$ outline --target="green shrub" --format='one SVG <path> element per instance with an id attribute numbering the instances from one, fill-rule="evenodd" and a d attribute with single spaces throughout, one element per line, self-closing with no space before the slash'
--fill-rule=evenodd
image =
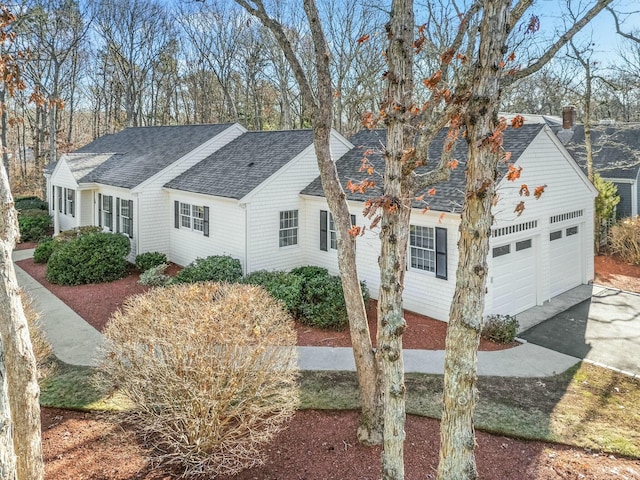
<path id="1" fill-rule="evenodd" d="M 83 226 L 60 232 L 56 237 L 58 241 L 62 242 L 75 239 L 81 236 L 95 233 L 99 233 L 103 232 L 102 228 L 98 226 Z"/>
<path id="2" fill-rule="evenodd" d="M 484 323 L 481 334 L 482 338 L 484 338 L 498 343 L 509 344 L 513 342 L 516 336 L 519 324 L 517 321 L 515 316 L 505 315 L 499 315 L 497 314 L 486 317 Z"/>
<path id="3" fill-rule="evenodd" d="M 154 267 L 156 267 L 162 264 L 165 264 L 165 269 L 168 262 L 167 258 L 165 254 L 160 252 L 148 252 L 137 255 L 135 259 L 135 265 L 140 271 L 144 272 Z"/>
<path id="4" fill-rule="evenodd" d="M 158 286 L 164 286 L 168 285 L 171 281 L 171 277 L 163 273 L 168 266 L 166 263 L 162 263 L 162 264 L 154 266 L 144 271 L 140 276 L 138 283 L 143 285 L 155 287 Z"/>
<path id="5" fill-rule="evenodd" d="M 610 246 L 612 253 L 620 257 L 625 262 L 631 264 L 640 264 L 640 216 L 629 218 L 625 218 L 612 227 L 610 231 Z"/>
<path id="6" fill-rule="evenodd" d="M 126 276 L 128 268 L 126 257 L 130 250 L 129 239 L 124 235 L 109 233 L 92 233 L 82 235 L 73 240 L 62 242 L 57 246 L 49 259 L 46 276 L 47 280 L 53 283 L 63 285 L 73 285 L 109 282 Z"/>
<path id="7" fill-rule="evenodd" d="M 20 211 L 29 210 L 41 210 L 48 211 L 48 204 L 44 201 L 35 196 L 30 196 L 26 197 L 19 197 L 15 199 L 14 203 L 16 210 Z"/>
<path id="8" fill-rule="evenodd" d="M 19 211 L 18 219 L 21 237 L 21 241 L 37 241 L 46 237 L 49 233 L 52 224 L 51 222 L 51 218 L 46 210 L 34 209 Z"/>
<path id="9" fill-rule="evenodd" d="M 305 280 L 304 284 L 300 309 L 300 321 L 304 323 L 318 328 L 333 329 L 339 330 L 345 328 L 348 324 L 348 318 L 341 281 L 339 277 L 333 276 L 319 276 Z"/>
<path id="10" fill-rule="evenodd" d="M 203 259 L 199 257 L 179 272 L 173 279 L 173 283 L 192 283 L 209 281 L 220 282 L 227 282 L 231 283 L 240 281 L 242 277 L 242 268 L 239 260 L 228 256 L 210 256 Z"/>
<path id="11" fill-rule="evenodd" d="M 106 339 L 97 382 L 110 391 L 116 389 L 130 401 L 131 407 L 121 413 L 121 417 L 155 448 L 150 452 L 153 461 L 179 467 L 183 477 L 214 478 L 220 475 L 232 475 L 263 462 L 265 447 L 275 434 L 284 429 L 299 403 L 297 381 L 296 336 L 290 316 L 260 287 L 237 284 L 201 283 L 193 285 L 173 285 L 165 289 L 155 289 L 128 299 L 123 308 L 112 317 L 104 332 Z"/>
<path id="12" fill-rule="evenodd" d="M 47 263 L 54 250 L 59 243 L 56 240 L 51 238 L 39 243 L 35 249 L 33 257 L 35 263 L 43 264 Z"/>
<path id="13" fill-rule="evenodd" d="M 297 275 L 280 271 L 265 271 L 263 270 L 254 272 L 248 275 L 243 279 L 243 283 L 262 286 L 271 296 L 283 302 L 286 308 L 292 315 L 296 316 L 299 314 L 301 297 L 302 292 L 303 278 Z"/>
<path id="14" fill-rule="evenodd" d="M 329 276 L 329 272 L 326 268 L 314 266 L 303 266 L 292 269 L 290 273 L 301 277 L 306 280 L 318 277 L 324 277 Z"/>

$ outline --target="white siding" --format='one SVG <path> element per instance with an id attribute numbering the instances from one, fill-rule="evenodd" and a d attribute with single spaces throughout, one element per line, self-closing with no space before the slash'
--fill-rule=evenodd
<path id="1" fill-rule="evenodd" d="M 455 288 L 456 269 L 458 260 L 457 249 L 459 215 L 449 214 L 440 219 L 440 214 L 436 212 L 423 213 L 415 208 L 412 212 L 411 224 L 430 227 L 441 227 L 447 229 L 447 264 L 448 280 L 436 278 L 434 273 L 408 268 L 405 274 L 404 307 L 408 310 L 428 315 L 439 320 L 448 320 L 449 309 Z M 369 230 L 368 226 L 371 221 L 362 216 L 363 203 L 350 202 L 350 212 L 356 216 L 356 225 L 368 227 L 364 235 L 356 239 L 356 252 L 359 278 L 367 284 L 373 298 L 377 298 L 380 284 L 378 260 L 380 250 L 379 229 Z M 305 232 L 303 237 L 307 252 L 305 264 L 317 265 L 327 268 L 333 274 L 338 274 L 336 250 L 321 251 L 319 245 L 320 223 L 320 210 L 328 210 L 325 198 L 305 197 L 304 201 L 305 223 Z"/>
<path id="2" fill-rule="evenodd" d="M 137 214 L 137 205 L 138 201 L 136 197 L 132 195 L 130 190 L 122 188 L 99 185 L 97 189 L 92 192 L 93 202 L 92 214 L 94 219 L 93 225 L 99 225 L 101 222 L 99 218 L 99 195 L 108 196 L 113 196 L 113 209 L 112 216 L 113 226 L 112 233 L 120 233 L 121 229 L 118 223 L 117 212 L 117 198 L 124 201 L 133 200 L 133 238 L 130 238 L 131 249 L 127 260 L 133 263 L 137 254 L 140 253 L 138 250 L 137 226 L 139 222 L 139 217 Z M 109 231 L 104 226 L 102 230 Z"/>
<path id="3" fill-rule="evenodd" d="M 252 196 L 247 208 L 248 220 L 248 271 L 265 270 L 286 270 L 306 264 L 305 257 L 305 249 L 302 238 L 305 234 L 305 223 L 303 219 L 303 203 L 299 192 L 309 184 L 318 174 L 317 162 L 313 148 L 310 147 L 284 169 L 270 178 L 268 183 Z M 279 247 L 279 231 L 280 211 L 298 210 L 298 245 Z"/>
<path id="4" fill-rule="evenodd" d="M 536 221 L 538 227 L 534 230 L 530 229 L 492 239 L 493 246 L 521 239 L 533 238 L 536 249 L 538 271 L 536 272 L 537 304 L 541 304 L 550 298 L 550 283 L 551 271 L 549 234 L 551 230 L 563 227 L 578 225 L 581 232 L 582 265 L 578 266 L 581 270 L 582 283 L 587 283 L 593 279 L 593 211 L 594 193 L 588 185 L 586 178 L 562 152 L 561 148 L 552 133 L 545 128 L 534 140 L 518 160 L 517 165 L 523 167 L 521 177 L 513 183 L 503 179 L 498 187 L 499 200 L 494 210 L 494 228 L 499 228 Z M 582 210 L 582 216 L 570 219 L 551 225 L 549 217 Z M 491 302 L 491 255 L 489 255 L 489 273 L 486 312 L 493 313 Z M 518 217 L 514 210 L 521 200 L 525 200 L 525 211 Z M 538 200 L 533 197 L 536 186 L 546 185 L 544 192 Z M 530 197 L 518 195 L 522 184 L 527 184 L 530 191 Z"/>
<path id="5" fill-rule="evenodd" d="M 94 225 L 94 194 L 93 190 L 83 190 L 79 192 L 79 198 L 78 211 L 80 215 L 79 222 L 79 226 Z"/>
<path id="6" fill-rule="evenodd" d="M 51 184 L 55 186 L 63 188 L 62 197 L 63 207 L 61 212 L 58 204 L 54 213 L 54 224 L 57 228 L 57 232 L 76 228 L 79 224 L 79 215 L 76 214 L 81 211 L 80 199 L 77 191 L 78 185 L 72 173 L 64 159 L 61 159 L 53 172 L 51 180 Z M 75 209 L 76 215 L 65 214 L 64 205 L 65 198 L 64 191 L 65 188 L 74 190 L 76 192 L 75 197 Z M 48 191 L 52 188 L 49 184 Z"/>
<path id="7" fill-rule="evenodd" d="M 238 125 L 234 125 L 198 148 L 134 189 L 138 194 L 139 203 L 138 216 L 142 221 L 139 230 L 139 253 L 155 251 L 170 252 L 170 231 L 173 226 L 172 206 L 169 193 L 162 189 L 164 185 L 242 134 L 246 130 Z"/>
<path id="8" fill-rule="evenodd" d="M 172 191 L 168 194 L 171 207 L 165 213 L 164 223 L 170 225 L 169 230 L 170 247 L 167 252 L 170 261 L 185 266 L 197 258 L 203 258 L 213 255 L 229 255 L 240 260 L 244 268 L 245 264 L 244 231 L 244 224 L 245 220 L 244 209 L 239 206 L 236 200 L 227 199 L 183 192 Z M 174 201 L 209 207 L 209 237 L 204 236 L 203 232 L 182 228 L 175 229 L 174 218 Z"/>

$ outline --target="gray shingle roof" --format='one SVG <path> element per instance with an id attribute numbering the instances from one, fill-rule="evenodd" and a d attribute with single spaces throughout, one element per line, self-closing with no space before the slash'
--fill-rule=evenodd
<path id="1" fill-rule="evenodd" d="M 620 124 L 616 125 L 596 125 L 592 127 L 592 140 L 594 169 L 605 178 L 615 178 L 636 179 L 640 168 L 640 124 Z M 582 168 L 586 171 L 586 152 L 584 142 L 585 137 L 583 125 L 575 125 L 573 129 L 573 134 L 564 145 Z"/>
<path id="2" fill-rule="evenodd" d="M 451 171 L 450 179 L 446 182 L 435 185 L 436 195 L 432 197 L 425 196 L 425 200 L 430 209 L 440 211 L 460 211 L 463 203 L 465 186 L 465 172 L 467 156 L 467 145 L 465 140 L 459 140 L 456 145 L 453 156 L 459 163 L 457 168 Z M 386 132 L 382 130 L 363 130 L 354 135 L 350 140 L 355 147 L 338 160 L 336 166 L 344 187 L 348 180 L 359 181 L 367 177 L 366 172 L 359 172 L 364 152 L 369 149 L 379 149 L 386 141 Z M 545 124 L 526 124 L 518 129 L 508 128 L 504 134 L 504 148 L 512 154 L 510 162 L 514 163 L 543 128 Z M 344 188 L 350 200 L 364 201 L 382 194 L 381 178 L 373 178 L 377 185 L 365 193 L 352 193 Z M 443 129 L 432 144 L 429 153 L 433 165 L 439 157 L 448 129 Z M 301 192 L 305 194 L 315 196 L 323 196 L 323 190 L 319 176 Z M 378 172 L 384 172 L 384 162 L 381 153 L 367 156 Z M 424 202 L 414 202 L 413 207 L 422 209 L 426 206 Z M 418 168 L 417 173 L 427 172 L 432 166 Z"/>
<path id="3" fill-rule="evenodd" d="M 241 199 L 313 143 L 313 132 L 309 130 L 246 132 L 164 186 L 169 188 L 191 192 L 237 199 Z"/>
<path id="4" fill-rule="evenodd" d="M 199 146 L 229 128 L 231 124 L 209 125 L 164 126 L 154 127 L 132 127 L 117 133 L 103 136 L 80 148 L 74 153 L 97 154 L 115 154 L 81 178 L 82 182 L 93 182 L 126 188 L 132 188 L 143 182 Z"/>

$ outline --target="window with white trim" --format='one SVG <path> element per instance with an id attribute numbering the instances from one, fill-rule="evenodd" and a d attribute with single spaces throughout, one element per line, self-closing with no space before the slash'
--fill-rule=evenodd
<path id="1" fill-rule="evenodd" d="M 120 230 L 122 233 L 128 235 L 131 239 L 133 236 L 133 220 L 132 203 L 130 200 L 126 200 L 120 199 Z"/>
<path id="2" fill-rule="evenodd" d="M 329 226 L 330 248 L 333 249 L 337 249 L 337 234 L 332 214 L 330 212 L 329 214 Z"/>
<path id="3" fill-rule="evenodd" d="M 65 189 L 65 214 L 70 215 L 73 217 L 75 216 L 75 190 L 71 189 Z"/>
<path id="4" fill-rule="evenodd" d="M 192 220 L 193 230 L 201 232 L 205 231 L 204 230 L 204 206 L 192 205 L 191 209 L 192 213 Z"/>
<path id="5" fill-rule="evenodd" d="M 435 247 L 435 232 L 433 227 L 429 227 L 410 225 L 410 262 L 411 268 L 422 270 L 430 272 L 435 272 L 435 258 L 436 254 Z"/>
<path id="6" fill-rule="evenodd" d="M 191 204 L 184 203 L 180 203 L 180 227 L 190 229 L 191 227 Z"/>
<path id="7" fill-rule="evenodd" d="M 113 231 L 113 196 L 109 195 L 99 195 L 99 217 L 101 221 L 100 226 L 106 227 L 109 231 Z"/>
<path id="8" fill-rule="evenodd" d="M 290 246 L 298 244 L 298 210 L 291 210 L 287 211 L 283 211 L 279 212 L 279 246 L 282 247 Z"/>
<path id="9" fill-rule="evenodd" d="M 185 229 L 203 233 L 204 236 L 209 237 L 209 207 L 205 206 L 175 201 L 174 204 L 175 214 L 174 227 L 177 229 Z"/>

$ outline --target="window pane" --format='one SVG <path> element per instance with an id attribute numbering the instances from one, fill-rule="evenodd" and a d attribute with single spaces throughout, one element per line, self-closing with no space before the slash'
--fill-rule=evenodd
<path id="1" fill-rule="evenodd" d="M 531 239 L 527 239 L 527 240 L 516 242 L 516 251 L 519 251 L 531 248 L 532 244 L 532 240 Z"/>
<path id="2" fill-rule="evenodd" d="M 509 254 L 510 252 L 510 245 L 508 244 L 509 245 L 505 245 L 498 247 L 493 248 L 492 254 L 494 258 Z"/>
<path id="3" fill-rule="evenodd" d="M 279 246 L 282 247 L 292 245 L 296 245 L 298 242 L 298 210 L 292 210 L 290 211 L 286 211 L 280 212 Z"/>
<path id="4" fill-rule="evenodd" d="M 411 267 L 414 268 L 431 272 L 435 272 L 435 256 L 434 229 L 429 227 L 410 225 L 410 247 Z"/>
<path id="5" fill-rule="evenodd" d="M 562 230 L 558 230 L 560 231 L 551 232 L 550 235 L 550 241 L 553 241 L 562 238 Z"/>
<path id="6" fill-rule="evenodd" d="M 578 228 L 579 227 L 575 226 L 566 229 L 566 236 L 570 236 L 574 235 L 578 233 Z"/>

